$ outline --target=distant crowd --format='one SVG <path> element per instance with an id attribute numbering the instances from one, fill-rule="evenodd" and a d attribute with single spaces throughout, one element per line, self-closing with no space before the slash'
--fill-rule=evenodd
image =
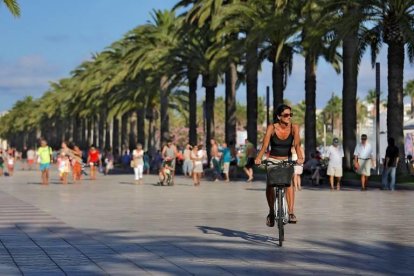
<path id="1" fill-rule="evenodd" d="M 246 139 L 245 144 L 236 148 L 233 144 L 229 146 L 225 143 L 218 144 L 213 138 L 210 142 L 210 151 L 208 155 L 205 146 L 201 144 L 195 145 L 188 144 L 183 147 L 177 145 L 171 140 L 167 141 L 163 147 L 150 153 L 143 150 L 143 146 L 139 142 L 133 150 L 124 146 L 121 153 L 113 152 L 111 148 L 101 150 L 92 145 L 86 149 L 81 149 L 78 145 L 63 141 L 59 149 L 50 147 L 45 139 L 40 139 L 37 147 L 28 147 L 18 150 L 13 146 L 6 149 L 0 149 L 0 175 L 13 176 L 17 164 L 21 170 L 40 170 L 42 174 L 42 184 L 49 184 L 49 171 L 52 164 L 58 170 L 61 182 L 65 185 L 69 181 L 78 182 L 87 176 L 92 180 L 96 179 L 98 171 L 104 175 L 130 172 L 134 171 L 134 179 L 137 184 L 142 183 L 143 174 L 159 174 L 159 185 L 174 185 L 174 177 L 177 172 L 192 178 L 195 186 L 200 185 L 201 180 L 207 173 L 211 180 L 229 182 L 232 172 L 236 171 L 237 166 L 243 168 L 249 182 L 253 180 L 253 169 L 256 152 L 255 146 Z M 210 164 L 207 160 L 210 155 Z"/>

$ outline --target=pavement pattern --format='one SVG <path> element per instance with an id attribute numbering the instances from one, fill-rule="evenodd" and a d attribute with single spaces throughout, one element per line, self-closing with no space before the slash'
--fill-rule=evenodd
<path id="1" fill-rule="evenodd" d="M 345 185 L 341 191 L 330 191 L 327 186 L 315 187 L 305 186 L 296 195 L 296 213 L 298 220 L 297 225 L 286 225 L 284 247 L 277 246 L 277 228 L 270 228 L 265 225 L 267 210 L 264 181 L 245 182 L 236 180 L 230 183 L 203 181 L 199 187 L 194 187 L 190 178 L 178 176 L 173 187 L 156 186 L 157 176 L 145 175 L 143 184 L 135 185 L 132 175 L 100 175 L 96 181 L 86 179 L 77 184 L 61 185 L 54 169 L 49 186 L 40 185 L 40 173 L 36 171 L 17 171 L 13 177 L 0 177 L 0 275 L 333 275 L 414 275 L 414 212 L 412 207 L 414 196 L 414 190 L 382 191 L 374 187 L 363 193 L 358 187 Z"/>

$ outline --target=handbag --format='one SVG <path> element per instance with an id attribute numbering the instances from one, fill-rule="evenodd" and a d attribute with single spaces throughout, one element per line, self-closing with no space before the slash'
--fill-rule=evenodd
<path id="1" fill-rule="evenodd" d="M 274 186 L 282 186 L 289 187 L 291 184 L 292 179 L 294 172 L 294 167 L 290 165 L 283 165 L 279 166 L 269 166 L 267 169 L 267 185 Z"/>
<path id="2" fill-rule="evenodd" d="M 135 162 L 136 161 L 132 160 L 130 162 L 130 166 L 131 168 L 135 168 L 136 167 Z"/>

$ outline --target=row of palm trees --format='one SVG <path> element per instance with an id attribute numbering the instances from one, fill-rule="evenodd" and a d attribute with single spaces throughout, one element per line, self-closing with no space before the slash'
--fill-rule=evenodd
<path id="1" fill-rule="evenodd" d="M 198 140 L 196 129 L 201 114 L 197 114 L 197 81 L 200 75 L 205 92 L 204 112 L 206 141 L 215 136 L 214 109 L 215 89 L 220 82 L 225 85 L 226 142 L 233 142 L 236 137 L 236 89 L 240 83 L 245 83 L 247 104 L 247 125 L 248 139 L 257 145 L 258 115 L 258 73 L 264 59 L 272 63 L 273 108 L 284 101 L 284 93 L 295 53 L 305 57 L 305 151 L 312 152 L 316 147 L 316 120 L 317 62 L 322 57 L 336 70 L 343 73 L 342 111 L 343 135 L 346 167 L 351 168 L 352 153 L 356 142 L 356 102 L 358 69 L 364 53 L 370 48 L 372 65 L 382 45 L 387 43 L 388 59 L 388 135 L 394 137 L 403 156 L 403 77 L 405 48 L 410 61 L 414 61 L 414 0 L 203 0 L 180 0 L 171 11 L 153 11 L 151 22 L 137 27 L 104 50 L 78 66 L 69 77 L 51 84 L 50 89 L 38 101 L 28 98 L 17 103 L 7 115 L 1 118 L 0 135 L 10 139 L 26 139 L 40 135 L 55 139 L 59 138 L 72 139 L 77 143 L 95 142 L 99 145 L 111 145 L 115 148 L 126 143 L 129 134 L 129 141 L 146 143 L 149 148 L 155 144 L 155 120 L 159 117 L 160 143 L 170 137 L 169 118 L 172 111 L 188 114 L 189 142 L 195 144 Z M 30 116 L 23 116 L 29 110 Z M 145 118 L 148 123 L 145 131 Z"/>

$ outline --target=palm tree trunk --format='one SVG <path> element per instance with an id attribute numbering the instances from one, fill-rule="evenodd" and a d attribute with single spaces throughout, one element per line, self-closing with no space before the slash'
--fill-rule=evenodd
<path id="1" fill-rule="evenodd" d="M 215 76 L 209 75 L 203 75 L 203 86 L 206 90 L 205 111 L 206 133 L 205 132 L 206 140 L 206 146 L 209 163 L 210 162 L 211 156 L 210 152 L 211 148 L 210 140 L 214 138 L 215 136 L 214 110 L 215 92 L 215 88 L 217 84 Z"/>
<path id="2" fill-rule="evenodd" d="M 88 119 L 86 118 L 82 118 L 81 121 L 81 146 L 84 150 L 85 149 L 88 147 L 87 134 L 87 127 Z"/>
<path id="3" fill-rule="evenodd" d="M 188 76 L 189 86 L 189 142 L 192 146 L 197 144 L 197 84 L 198 74 L 194 72 L 190 67 L 189 70 Z"/>
<path id="4" fill-rule="evenodd" d="M 113 121 L 111 122 L 109 122 L 106 118 L 105 121 L 105 149 L 108 149 L 108 151 L 111 147 L 111 129 L 113 125 Z"/>
<path id="5" fill-rule="evenodd" d="M 122 151 L 121 153 L 122 155 L 123 151 L 127 149 L 128 145 L 129 145 L 128 140 L 127 132 L 128 128 L 127 123 L 128 125 L 128 118 L 129 116 L 128 112 L 126 112 L 122 115 L 121 120 L 121 145 Z"/>
<path id="6" fill-rule="evenodd" d="M 257 133 L 258 101 L 258 77 L 259 61 L 257 51 L 257 45 L 247 50 L 246 59 L 246 78 L 247 100 L 247 133 L 248 139 L 256 148 L 257 142 Z"/>
<path id="7" fill-rule="evenodd" d="M 137 142 L 144 146 L 145 144 L 145 110 L 144 108 L 140 108 L 136 110 L 137 118 Z"/>
<path id="8" fill-rule="evenodd" d="M 129 112 L 129 148 L 132 149 L 136 148 L 137 136 L 137 115 L 136 111 L 133 111 Z"/>
<path id="9" fill-rule="evenodd" d="M 403 173 L 408 173 L 405 164 L 404 140 L 403 131 L 404 109 L 403 96 L 403 82 L 404 60 L 404 44 L 402 43 L 388 42 L 388 79 L 387 77 L 388 84 L 388 97 L 387 120 L 387 124 L 388 138 L 393 136 L 396 145 L 399 149 L 400 160 L 398 166 L 399 171 Z"/>
<path id="10" fill-rule="evenodd" d="M 227 71 L 226 70 L 225 81 L 225 99 L 226 103 L 225 116 L 225 140 L 228 145 L 235 145 L 236 141 L 236 126 L 237 122 L 236 113 L 236 93 L 237 71 L 236 64 L 231 62 Z"/>
<path id="11" fill-rule="evenodd" d="M 160 122 L 160 144 L 163 145 L 166 141 L 170 139 L 169 128 L 169 122 L 168 107 L 169 103 L 168 94 L 168 87 L 169 85 L 167 76 L 161 76 L 160 89 L 161 87 L 160 92 L 161 92 L 160 99 L 160 117 L 161 115 Z"/>
<path id="12" fill-rule="evenodd" d="M 118 154 L 122 153 L 121 152 L 119 140 L 120 135 L 119 130 L 119 121 L 118 117 L 114 116 L 113 121 L 113 136 L 112 141 L 113 141 L 112 145 L 113 149 L 113 153 Z"/>
<path id="13" fill-rule="evenodd" d="M 102 149 L 103 147 L 104 149 L 104 131 L 106 119 L 106 110 L 104 110 L 99 114 L 98 121 L 99 119 L 98 124 L 98 147 Z"/>
<path id="14" fill-rule="evenodd" d="M 343 166 L 345 170 L 351 170 L 354 150 L 356 146 L 357 116 L 357 85 L 358 67 L 357 58 L 358 42 L 357 33 L 356 32 L 346 37 L 343 41 L 343 76 L 342 107 L 343 147 L 344 153 Z"/>
<path id="15" fill-rule="evenodd" d="M 277 107 L 281 104 L 283 103 L 284 95 L 284 88 L 285 90 L 284 83 L 284 64 L 283 60 L 278 62 L 272 62 L 272 77 L 273 99 L 273 110 L 276 111 Z"/>
<path id="16" fill-rule="evenodd" d="M 316 60 L 315 56 L 311 54 L 307 54 L 305 58 L 305 102 L 306 106 L 305 117 L 305 147 L 306 159 L 309 159 L 311 153 L 315 152 L 316 148 Z"/>

